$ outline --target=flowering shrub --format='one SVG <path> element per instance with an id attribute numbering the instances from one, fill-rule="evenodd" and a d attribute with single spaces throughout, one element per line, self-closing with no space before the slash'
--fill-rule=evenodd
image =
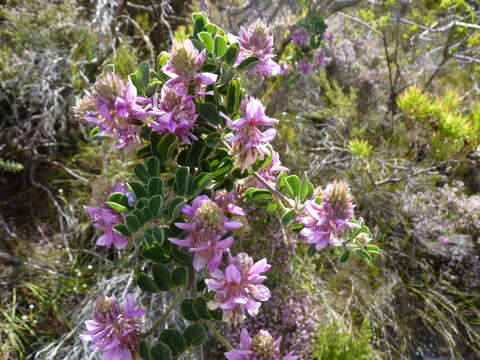
<path id="1" fill-rule="evenodd" d="M 330 63 L 331 59 L 327 54 L 325 50 L 325 46 L 320 47 L 325 39 L 327 43 L 333 43 L 335 40 L 331 34 L 325 33 L 326 25 L 321 17 L 315 17 L 304 19 L 295 30 L 293 30 L 290 36 L 291 43 L 293 46 L 294 54 L 290 60 L 301 75 L 308 75 L 316 69 L 324 68 Z M 280 65 L 282 73 L 286 74 L 290 71 L 287 71 L 289 64 L 285 63 Z"/>
<path id="2" fill-rule="evenodd" d="M 273 38 L 265 24 L 259 20 L 240 32 L 239 39 L 228 35 L 199 12 L 193 15 L 194 33 L 189 39 L 174 44 L 170 53 L 160 54 L 154 70 L 145 62 L 124 82 L 110 65 L 78 104 L 75 112 L 77 119 L 97 125 L 91 136 L 110 135 L 118 139 L 118 147 L 130 151 L 135 148 L 138 161 L 133 170 L 137 180 L 127 182 L 127 189 L 115 187 L 106 202 L 87 208 L 99 229 L 105 231 L 97 244 L 128 249 L 137 248 L 148 263 L 137 270 L 136 283 L 143 292 L 173 291 L 178 294 L 165 314 L 149 329 L 142 333 L 138 317 L 146 312 L 135 308 L 133 297 L 128 296 L 123 311 L 114 297 L 103 297 L 95 309 L 94 320 L 87 322 L 87 331 L 81 338 L 93 342 L 93 349 L 103 350 L 103 359 L 173 359 L 188 351 L 196 358 L 203 359 L 201 346 L 207 339 L 206 325 L 226 349 L 225 356 L 229 359 L 246 359 L 295 360 L 296 354 L 281 355 L 280 339 L 275 340 L 267 329 L 262 329 L 251 337 L 243 330 L 240 348 L 234 349 L 216 328 L 214 322 L 221 321 L 236 326 L 243 323 L 247 315 L 256 317 L 263 303 L 270 301 L 271 291 L 263 284 L 271 264 L 246 253 L 230 254 L 237 232 L 246 222 L 246 212 L 236 203 L 245 199 L 255 206 L 278 212 L 281 225 L 299 234 L 299 240 L 311 244 L 308 254 L 312 256 L 328 244 L 335 248 L 340 261 L 346 261 L 351 252 L 368 261 L 379 248 L 368 244 L 370 232 L 361 219 L 355 219 L 350 191 L 346 182 L 336 182 L 316 190 L 306 176 L 288 175 L 271 143 L 275 137 L 278 120 L 268 117 L 260 100 L 247 96 L 241 87 L 241 79 L 252 72 L 271 77 L 279 73 L 280 67 L 273 59 Z M 192 324 L 181 331 L 174 328 L 164 329 L 154 343 L 151 338 L 164 324 L 170 313 L 179 303 L 183 317 Z"/>

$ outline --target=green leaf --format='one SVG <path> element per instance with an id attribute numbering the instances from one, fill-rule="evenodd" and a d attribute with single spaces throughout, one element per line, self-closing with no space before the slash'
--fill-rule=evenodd
<path id="1" fill-rule="evenodd" d="M 163 208 L 163 196 L 159 195 L 155 195 L 149 199 L 148 206 L 148 208 L 154 217 L 158 218 L 162 218 Z"/>
<path id="2" fill-rule="evenodd" d="M 202 158 L 206 150 L 205 141 L 201 139 L 194 142 L 193 143 L 189 150 L 186 164 L 191 167 L 198 167 L 200 159 Z"/>
<path id="3" fill-rule="evenodd" d="M 168 211 L 169 217 L 172 221 L 176 219 L 179 215 L 181 210 L 184 206 L 186 202 L 184 198 L 179 197 L 175 197 L 171 202 L 168 207 Z"/>
<path id="4" fill-rule="evenodd" d="M 290 209 L 282 215 L 281 220 L 282 225 L 286 227 L 287 226 L 297 217 L 296 213 L 294 209 Z"/>
<path id="5" fill-rule="evenodd" d="M 308 185 L 308 189 L 306 199 L 310 199 L 313 196 L 314 192 L 314 186 L 309 180 Z"/>
<path id="6" fill-rule="evenodd" d="M 256 204 L 260 206 L 264 206 L 270 203 L 273 199 L 273 197 L 269 190 L 263 189 L 261 189 L 249 188 L 245 193 L 247 197 L 248 198 Z"/>
<path id="7" fill-rule="evenodd" d="M 163 192 L 164 184 L 162 179 L 158 177 L 153 177 L 149 180 L 148 185 L 148 193 L 150 197 L 157 195 L 163 195 Z"/>
<path id="8" fill-rule="evenodd" d="M 171 276 L 172 283 L 176 286 L 185 286 L 187 282 L 187 269 L 184 267 L 178 267 L 172 271 Z"/>
<path id="9" fill-rule="evenodd" d="M 187 346 L 184 338 L 182 334 L 178 330 L 171 328 L 162 331 L 158 339 L 163 342 L 169 346 L 172 351 L 173 356 L 175 357 L 179 355 L 185 351 Z"/>
<path id="10" fill-rule="evenodd" d="M 260 59 L 257 57 L 253 56 L 248 58 L 247 58 L 240 63 L 237 68 L 239 72 L 240 71 L 245 71 L 252 68 L 260 63 Z"/>
<path id="11" fill-rule="evenodd" d="M 214 42 L 210 33 L 206 32 L 201 32 L 197 35 L 205 46 L 208 51 L 208 52 L 212 53 L 214 49 Z"/>
<path id="12" fill-rule="evenodd" d="M 182 250 L 181 250 L 175 246 L 172 246 L 172 248 L 171 255 L 174 261 L 181 265 L 185 265 L 188 266 L 192 265 L 193 261 L 193 255 Z"/>
<path id="13" fill-rule="evenodd" d="M 183 316 L 186 320 L 193 321 L 199 320 L 200 319 L 194 311 L 193 306 L 194 302 L 194 298 L 187 298 L 182 301 L 182 302 L 180 306 L 181 311 Z"/>
<path id="14" fill-rule="evenodd" d="M 128 182 L 127 185 L 131 191 L 130 192 L 134 194 L 135 198 L 138 200 L 141 198 L 146 198 L 148 197 L 147 192 L 145 188 L 141 183 L 137 182 Z M 137 207 L 139 207 L 138 205 L 137 203 Z"/>
<path id="15" fill-rule="evenodd" d="M 108 64 L 104 66 L 102 70 L 102 74 L 105 75 L 111 73 L 115 73 L 115 65 L 113 64 Z"/>
<path id="16" fill-rule="evenodd" d="M 296 224 L 294 225 L 293 225 L 291 229 L 293 230 L 291 231 L 297 232 L 297 233 L 301 231 L 304 227 L 304 225 L 302 224 Z"/>
<path id="17" fill-rule="evenodd" d="M 186 328 L 183 333 L 187 346 L 199 346 L 205 343 L 208 337 L 207 333 L 203 326 L 201 324 L 195 323 Z"/>
<path id="18" fill-rule="evenodd" d="M 132 214 L 133 215 L 127 215 L 125 218 L 125 223 L 128 229 L 132 234 L 137 232 L 138 231 L 140 227 L 140 223 L 136 216 Z"/>
<path id="19" fill-rule="evenodd" d="M 380 248 L 378 246 L 374 245 L 366 245 L 365 247 L 366 251 L 370 252 L 368 253 L 376 254 L 380 254 Z"/>
<path id="20" fill-rule="evenodd" d="M 159 140 L 157 147 L 157 155 L 159 155 L 160 159 L 158 159 L 162 162 L 164 162 L 171 157 L 172 153 L 172 148 L 176 142 L 176 135 L 171 133 L 169 133 L 165 135 Z"/>
<path id="21" fill-rule="evenodd" d="M 150 176 L 146 167 L 142 164 L 137 164 L 134 168 L 134 172 L 138 179 L 147 184 L 150 177 Z"/>
<path id="22" fill-rule="evenodd" d="M 160 289 L 164 291 L 169 291 L 173 285 L 171 277 L 171 274 L 169 270 L 165 265 L 159 264 L 155 264 L 152 268 L 152 272 L 155 282 Z"/>
<path id="23" fill-rule="evenodd" d="M 363 249 L 355 249 L 354 251 L 356 255 L 358 255 L 363 260 L 367 262 L 371 262 L 372 258 L 370 254 L 370 253 Z"/>
<path id="24" fill-rule="evenodd" d="M 278 205 L 277 203 L 273 202 L 271 203 L 266 207 L 266 211 L 271 212 L 275 211 L 277 209 Z"/>
<path id="25" fill-rule="evenodd" d="M 137 151 L 136 156 L 137 159 L 145 159 L 152 156 L 151 149 L 151 147 L 150 146 L 146 146 Z"/>
<path id="26" fill-rule="evenodd" d="M 191 186 L 191 193 L 194 195 L 198 194 L 208 185 L 209 181 L 211 178 L 209 174 L 204 172 L 202 172 L 193 179 Z"/>
<path id="27" fill-rule="evenodd" d="M 208 310 L 207 301 L 204 297 L 198 297 L 194 300 L 193 305 L 193 309 L 195 313 L 199 318 L 209 320 L 207 319 L 211 319 L 210 315 Z"/>
<path id="28" fill-rule="evenodd" d="M 165 233 L 164 228 L 162 228 L 160 227 L 153 230 L 153 235 L 156 241 L 161 245 L 162 245 L 165 239 Z"/>
<path id="29" fill-rule="evenodd" d="M 165 343 L 161 341 L 159 341 L 151 348 L 150 353 L 150 355 L 153 360 L 172 360 L 173 356 L 171 348 Z"/>
<path id="30" fill-rule="evenodd" d="M 139 76 L 142 76 L 137 72 L 130 74 L 129 77 L 131 81 L 137 90 L 140 96 L 141 95 L 145 95 L 145 90 L 143 85 L 141 81 Z"/>
<path id="31" fill-rule="evenodd" d="M 175 175 L 175 180 L 177 192 L 178 195 L 184 196 L 188 193 L 190 181 L 190 169 L 187 167 L 179 167 L 176 172 Z"/>
<path id="32" fill-rule="evenodd" d="M 136 72 L 136 76 L 143 86 L 144 90 L 148 85 L 150 81 L 150 67 L 148 63 L 149 62 L 143 62 L 139 64 Z"/>
<path id="33" fill-rule="evenodd" d="M 194 26 L 194 34 L 195 36 L 199 33 L 203 31 L 208 23 L 208 19 L 206 18 L 204 14 L 200 13 L 194 13 L 192 15 Z"/>
<path id="34" fill-rule="evenodd" d="M 150 355 L 150 349 L 148 344 L 147 344 L 144 340 L 140 342 L 138 348 L 139 350 L 139 354 L 143 360 L 152 360 L 151 356 Z"/>
<path id="35" fill-rule="evenodd" d="M 220 124 L 218 116 L 218 110 L 214 103 L 208 102 L 198 104 L 197 111 L 201 118 L 205 120 L 211 124 L 216 126 Z"/>
<path id="36" fill-rule="evenodd" d="M 160 291 L 160 290 L 156 284 L 153 279 L 144 273 L 140 273 L 137 277 L 136 282 L 140 289 L 147 292 L 155 293 Z"/>
<path id="37" fill-rule="evenodd" d="M 90 132 L 89 136 L 92 137 L 93 137 L 100 131 L 98 127 L 94 127 Z"/>
<path id="38" fill-rule="evenodd" d="M 224 37 L 220 36 L 216 36 L 214 42 L 214 52 L 217 57 L 221 57 L 226 53 L 227 49 L 227 43 Z"/>
<path id="39" fill-rule="evenodd" d="M 276 187 L 275 185 L 276 190 L 280 191 L 286 184 L 286 180 L 287 174 L 285 171 L 283 171 L 277 176 L 276 183 Z"/>
<path id="40" fill-rule="evenodd" d="M 342 263 L 343 263 L 347 261 L 348 261 L 350 253 L 349 250 L 345 250 L 342 254 L 340 258 L 339 257 L 339 262 Z"/>
<path id="41" fill-rule="evenodd" d="M 147 230 L 143 235 L 144 242 L 150 246 L 154 245 L 155 241 L 155 240 L 152 234 Z"/>
<path id="42" fill-rule="evenodd" d="M 159 175 L 160 164 L 158 159 L 155 157 L 151 157 L 153 158 L 148 159 L 147 163 L 148 173 L 150 176 L 151 177 L 155 177 Z"/>
<path id="43" fill-rule="evenodd" d="M 129 206 L 128 197 L 124 194 L 119 192 L 115 192 L 111 194 L 110 194 L 108 198 L 108 202 L 113 202 L 125 206 L 123 207 L 127 207 Z"/>
<path id="44" fill-rule="evenodd" d="M 295 198 L 299 196 L 300 194 L 301 187 L 301 183 L 299 177 L 295 175 L 290 175 L 292 176 L 287 176 L 285 180 L 286 180 L 287 189 L 288 189 L 291 196 Z"/>
<path id="45" fill-rule="evenodd" d="M 120 212 L 124 212 L 128 209 L 126 207 L 120 204 L 115 202 L 107 201 L 106 204 L 107 205 L 114 210 Z"/>
<path id="46" fill-rule="evenodd" d="M 209 314 L 213 320 L 222 321 L 223 319 L 223 311 L 219 308 L 214 310 L 209 310 Z"/>
<path id="47" fill-rule="evenodd" d="M 125 237 L 131 237 L 131 235 L 132 235 L 128 229 L 125 224 L 118 224 L 113 227 L 113 230 L 119 234 Z"/>
<path id="48" fill-rule="evenodd" d="M 308 194 L 309 188 L 309 182 L 306 173 L 305 173 L 303 178 L 302 179 L 300 187 L 299 201 L 304 202 L 306 199 Z"/>
<path id="49" fill-rule="evenodd" d="M 140 224 L 140 228 L 142 226 L 152 218 L 145 215 L 145 209 L 136 209 L 132 212 L 136 217 Z"/>
<path id="50" fill-rule="evenodd" d="M 168 59 L 168 53 L 164 52 L 161 52 L 157 57 L 157 65 L 158 69 L 160 69 L 167 63 Z"/>
<path id="51" fill-rule="evenodd" d="M 144 247 L 142 252 L 142 256 L 147 259 L 155 262 L 165 264 L 171 261 L 171 258 L 168 252 L 162 247 L 155 243 L 152 245 Z M 146 233 L 144 236 L 147 235 Z"/>
<path id="52" fill-rule="evenodd" d="M 238 80 L 234 80 L 232 81 L 231 81 L 228 87 L 226 99 L 226 107 L 227 113 L 231 114 L 237 112 L 240 104 L 241 92 L 240 84 L 239 84 Z"/>
<path id="53" fill-rule="evenodd" d="M 224 56 L 226 62 L 230 65 L 234 65 L 234 63 L 235 63 L 240 51 L 239 45 L 238 43 L 234 43 L 232 44 L 231 44 Z"/>

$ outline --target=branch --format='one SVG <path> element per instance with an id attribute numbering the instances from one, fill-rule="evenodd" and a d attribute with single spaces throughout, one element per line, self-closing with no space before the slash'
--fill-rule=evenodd
<path id="1" fill-rule="evenodd" d="M 339 0 L 337 1 L 336 1 L 330 6 L 326 9 L 328 10 L 330 15 L 336 12 L 340 11 L 345 8 L 350 7 L 357 5 L 362 1 L 360 0 Z"/>
<path id="2" fill-rule="evenodd" d="M 173 310 L 183 297 L 185 292 L 185 288 L 183 287 L 177 295 L 173 301 L 162 316 L 160 317 L 148 331 L 144 333 L 143 337 L 145 338 L 149 336 L 154 333 L 155 330 L 159 327 L 163 325 L 163 324 L 166 320 L 168 316 Z"/>

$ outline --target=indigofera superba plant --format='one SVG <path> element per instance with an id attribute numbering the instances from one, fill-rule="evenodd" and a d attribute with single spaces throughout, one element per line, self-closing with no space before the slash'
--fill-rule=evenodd
<path id="1" fill-rule="evenodd" d="M 281 354 L 281 339 L 274 339 L 266 328 L 254 335 L 244 331 L 236 349 L 218 332 L 216 323 L 223 321 L 239 327 L 247 316 L 256 317 L 263 303 L 271 298 L 270 290 L 264 284 L 271 266 L 267 261 L 243 252 L 232 254 L 230 249 L 245 221 L 246 213 L 240 205 L 245 201 L 279 214 L 279 225 L 297 233 L 300 239 L 310 244 L 309 255 L 328 246 L 345 262 L 352 253 L 367 261 L 380 249 L 370 243 L 371 235 L 363 220 L 354 218 L 354 206 L 348 184 L 340 180 L 316 189 L 307 177 L 290 174 L 271 145 L 276 133 L 274 126 L 279 121 L 266 115 L 264 106 L 259 100 L 246 94 L 241 85 L 243 79 L 254 73 L 264 76 L 277 76 L 279 68 L 273 54 L 273 38 L 265 23 L 259 20 L 240 32 L 240 37 L 230 36 L 200 13 L 194 13 L 193 34 L 182 42 L 175 42 L 170 52 L 160 54 L 154 68 L 143 62 L 126 80 L 115 74 L 114 66 L 107 66 L 75 108 L 76 119 L 95 125 L 90 134 L 95 137 L 112 136 L 117 139 L 117 148 L 136 152 L 138 163 L 132 168 L 136 180 L 114 184 L 104 200 L 86 208 L 98 229 L 104 232 L 96 244 L 131 251 L 138 249 L 148 265 L 137 269 L 136 284 L 145 292 L 176 292 L 172 304 L 150 329 L 142 329 L 140 317 L 148 311 L 137 306 L 132 295 L 127 295 L 123 303 L 111 294 L 105 294 L 95 305 L 93 320 L 87 321 L 83 339 L 92 343 L 92 349 L 103 351 L 103 359 L 173 359 L 189 352 L 190 358 L 203 359 L 201 346 L 207 339 L 206 326 L 224 346 L 226 359 L 298 359 L 293 353 Z M 185 329 L 169 328 L 162 330 L 158 338 L 153 339 L 157 329 L 164 328 L 168 317 L 177 306 L 189 325 Z"/>

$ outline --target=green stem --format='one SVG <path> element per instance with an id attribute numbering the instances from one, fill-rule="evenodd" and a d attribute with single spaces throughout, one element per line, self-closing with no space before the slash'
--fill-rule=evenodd
<path id="1" fill-rule="evenodd" d="M 164 323 L 169 315 L 180 301 L 183 297 L 185 292 L 185 288 L 181 288 L 180 292 L 177 295 L 165 312 L 154 324 L 143 336 L 145 338 L 149 336 L 159 327 Z"/>
<path id="2" fill-rule="evenodd" d="M 210 321 L 206 320 L 202 320 L 202 323 L 208 327 L 214 334 L 217 338 L 228 350 L 232 350 L 234 349 L 232 345 L 228 342 L 228 340 L 223 337 L 220 333 L 213 325 Z"/>

